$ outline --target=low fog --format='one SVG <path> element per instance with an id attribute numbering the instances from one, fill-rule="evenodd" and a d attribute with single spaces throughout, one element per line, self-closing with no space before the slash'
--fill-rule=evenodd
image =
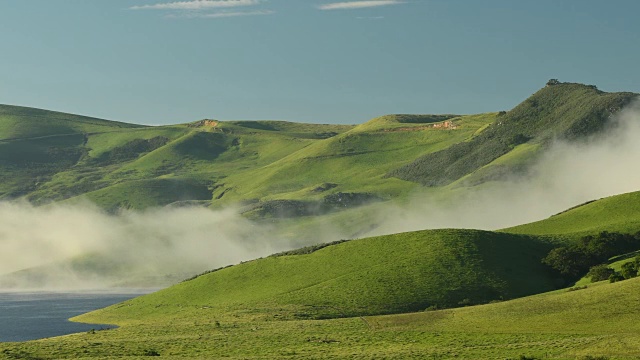
<path id="1" fill-rule="evenodd" d="M 26 202 L 0 202 L 0 287 L 30 287 L 55 289 L 96 288 L 115 286 L 164 286 L 202 271 L 264 256 L 306 244 L 282 238 L 273 226 L 259 225 L 240 216 L 236 209 L 217 211 L 201 208 L 164 208 L 138 212 L 126 211 L 116 215 L 107 214 L 91 204 L 34 207 Z M 543 219 L 568 208 L 587 201 L 622 193 L 640 190 L 640 171 L 637 166 L 640 152 L 640 109 L 637 104 L 621 112 L 612 122 L 606 135 L 577 143 L 555 143 L 527 173 L 469 191 L 461 191 L 454 201 L 440 202 L 418 193 L 405 205 L 377 205 L 370 224 L 357 224 L 362 229 L 348 229 L 341 233 L 337 230 L 306 240 L 308 244 L 348 238 L 357 232 L 360 236 L 384 234 L 431 228 L 456 228 L 497 229 Z M 374 230 L 366 232 L 360 230 L 371 229 L 372 223 L 376 225 Z"/>
<path id="2" fill-rule="evenodd" d="M 125 212 L 110 216 L 91 204 L 36 207 L 22 203 L 0 203 L 0 275 L 14 273 L 9 276 L 0 277 L 0 287 L 34 287 L 50 289 L 97 288 L 108 286 L 161 286 L 204 270 L 235 263 L 269 254 L 279 250 L 277 242 L 268 238 L 269 227 L 261 226 L 260 230 L 253 224 L 239 215 L 235 209 L 216 211 L 200 208 L 163 208 L 140 212 Z M 41 271 L 33 272 L 20 270 L 44 266 Z M 164 278 L 173 273 L 177 279 Z"/>

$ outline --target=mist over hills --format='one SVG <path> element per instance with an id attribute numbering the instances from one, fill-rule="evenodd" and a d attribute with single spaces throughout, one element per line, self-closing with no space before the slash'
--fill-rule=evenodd
<path id="1" fill-rule="evenodd" d="M 0 199 L 11 202 L 4 205 L 3 253 L 17 252 L 0 269 L 0 285 L 41 287 L 62 284 L 112 286 L 165 285 L 198 272 L 316 243 L 433 228 L 470 228 L 492 230 L 538 220 L 583 202 L 639 189 L 631 166 L 638 152 L 632 135 L 639 133 L 632 103 L 636 93 L 605 93 L 590 85 L 552 82 L 509 111 L 472 115 L 386 115 L 359 125 L 304 124 L 281 121 L 224 121 L 209 119 L 169 126 L 145 126 L 12 106 L 0 106 Z M 81 223 L 97 224 L 80 231 L 66 231 Z M 617 179 L 593 177 L 587 171 L 604 172 Z"/>
<path id="2" fill-rule="evenodd" d="M 640 111 L 634 93 L 604 93 L 594 86 L 553 81 L 510 111 L 471 115 L 386 115 L 358 125 L 305 124 L 280 121 L 224 121 L 209 119 L 169 126 L 142 126 L 19 107 L 0 105 L 0 289 L 65 290 L 123 287 L 170 287 L 73 319 L 120 325 L 119 329 L 16 344 L 0 344 L 0 357 L 17 358 L 143 356 L 338 358 L 342 357 L 403 358 L 486 358 L 631 359 L 640 354 L 637 302 L 638 279 L 626 279 L 640 261 L 640 178 L 636 167 L 640 148 Z M 595 265 L 617 275 L 618 283 L 599 282 L 586 270 Z"/>

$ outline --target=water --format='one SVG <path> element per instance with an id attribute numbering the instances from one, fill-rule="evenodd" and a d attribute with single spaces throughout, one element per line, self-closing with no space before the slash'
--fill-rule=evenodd
<path id="1" fill-rule="evenodd" d="M 0 342 L 24 341 L 88 331 L 92 329 L 105 329 L 115 327 L 108 325 L 74 323 L 67 320 L 71 317 L 114 304 L 140 295 L 150 291 L 140 291 L 136 292 L 101 292 L 83 293 L 79 292 L 69 293 L 45 292 L 0 292 Z"/>

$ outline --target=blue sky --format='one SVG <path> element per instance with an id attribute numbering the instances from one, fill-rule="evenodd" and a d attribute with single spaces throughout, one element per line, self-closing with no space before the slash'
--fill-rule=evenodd
<path id="1" fill-rule="evenodd" d="M 362 123 L 375 116 L 394 113 L 476 113 L 509 109 L 544 85 L 549 78 L 593 84 L 606 91 L 640 91 L 640 74 L 638 70 L 640 26 L 638 1 L 544 0 L 384 0 L 362 1 L 326 0 L 222 0 L 218 1 L 124 0 L 1 0 L 0 9 L 0 103 L 29 106 L 136 123 L 153 124 L 183 123 L 204 118 L 229 119 L 271 119 L 323 123 Z"/>

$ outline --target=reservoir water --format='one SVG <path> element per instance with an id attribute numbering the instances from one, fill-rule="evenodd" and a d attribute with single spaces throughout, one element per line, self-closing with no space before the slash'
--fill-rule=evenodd
<path id="1" fill-rule="evenodd" d="M 86 331 L 113 328 L 113 326 L 96 324 L 85 324 L 70 322 L 69 318 L 97 309 L 105 307 L 152 291 L 142 290 L 134 292 L 113 291 L 84 293 L 80 292 L 0 292 L 0 342 L 25 341 Z"/>

